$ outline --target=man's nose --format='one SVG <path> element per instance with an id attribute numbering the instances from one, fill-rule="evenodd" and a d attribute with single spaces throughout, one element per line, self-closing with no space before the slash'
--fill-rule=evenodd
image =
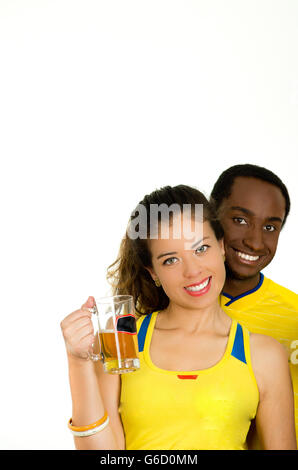
<path id="1" fill-rule="evenodd" d="M 265 246 L 263 236 L 264 238 L 264 234 L 263 227 L 259 227 L 258 225 L 253 225 L 248 229 L 243 240 L 245 246 L 249 248 L 251 250 L 255 252 L 261 251 L 263 250 Z"/>

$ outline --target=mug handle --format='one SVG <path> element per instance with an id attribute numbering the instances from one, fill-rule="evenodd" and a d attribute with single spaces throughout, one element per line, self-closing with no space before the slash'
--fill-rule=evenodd
<path id="1" fill-rule="evenodd" d="M 103 354 L 100 350 L 99 354 L 97 354 L 88 351 L 88 358 L 95 362 L 98 361 L 102 361 L 103 363 L 104 358 Z M 98 312 L 96 305 L 93 306 L 95 307 L 87 309 L 93 314 L 97 316 Z M 99 347 L 100 347 L 99 330 L 97 330 L 98 339 L 99 343 Z M 94 345 L 95 344 L 92 344 L 92 348 Z"/>

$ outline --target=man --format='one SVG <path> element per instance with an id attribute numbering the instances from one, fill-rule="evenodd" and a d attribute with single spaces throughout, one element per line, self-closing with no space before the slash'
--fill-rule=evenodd
<path id="1" fill-rule="evenodd" d="M 265 277 L 261 271 L 271 262 L 276 252 L 279 236 L 288 216 L 290 208 L 290 198 L 286 187 L 279 177 L 265 168 L 249 164 L 232 166 L 222 173 L 215 184 L 211 193 L 211 200 L 215 207 L 224 230 L 224 234 L 226 265 L 226 279 L 221 298 L 221 305 L 228 315 L 236 319 L 252 332 L 272 336 L 285 346 L 289 355 L 289 361 L 294 391 L 295 405 L 296 436 L 298 441 L 298 300 L 297 294 Z"/>

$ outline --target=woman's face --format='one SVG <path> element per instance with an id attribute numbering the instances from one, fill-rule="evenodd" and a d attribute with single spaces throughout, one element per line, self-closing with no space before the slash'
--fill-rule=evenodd
<path id="1" fill-rule="evenodd" d="M 152 268 L 148 268 L 153 280 L 159 279 L 163 288 L 171 303 L 175 303 L 181 307 L 194 309 L 199 308 L 206 308 L 218 301 L 218 297 L 222 289 L 225 280 L 224 253 L 223 242 L 217 240 L 209 222 L 197 223 L 195 224 L 193 220 L 187 220 L 191 225 L 192 240 L 187 237 L 182 233 L 179 239 L 175 238 L 173 231 L 173 223 L 169 228 L 169 235 L 167 239 L 160 238 L 149 240 L 149 246 L 152 256 Z"/>

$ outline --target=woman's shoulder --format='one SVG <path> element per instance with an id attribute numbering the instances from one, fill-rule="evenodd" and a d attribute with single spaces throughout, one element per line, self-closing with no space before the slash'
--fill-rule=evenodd
<path id="1" fill-rule="evenodd" d="M 274 386 L 275 382 L 280 380 L 281 377 L 285 377 L 289 374 L 288 353 L 283 345 L 275 339 L 269 336 L 255 333 L 250 333 L 250 347 L 252 367 L 259 386 L 260 391 L 262 390 L 266 390 L 270 387 Z"/>
<path id="2" fill-rule="evenodd" d="M 271 336 L 257 333 L 250 333 L 250 345 L 252 354 L 259 355 L 265 360 L 274 357 L 274 358 L 281 357 L 281 359 L 287 359 L 287 352 L 285 347 L 277 340 Z"/>

